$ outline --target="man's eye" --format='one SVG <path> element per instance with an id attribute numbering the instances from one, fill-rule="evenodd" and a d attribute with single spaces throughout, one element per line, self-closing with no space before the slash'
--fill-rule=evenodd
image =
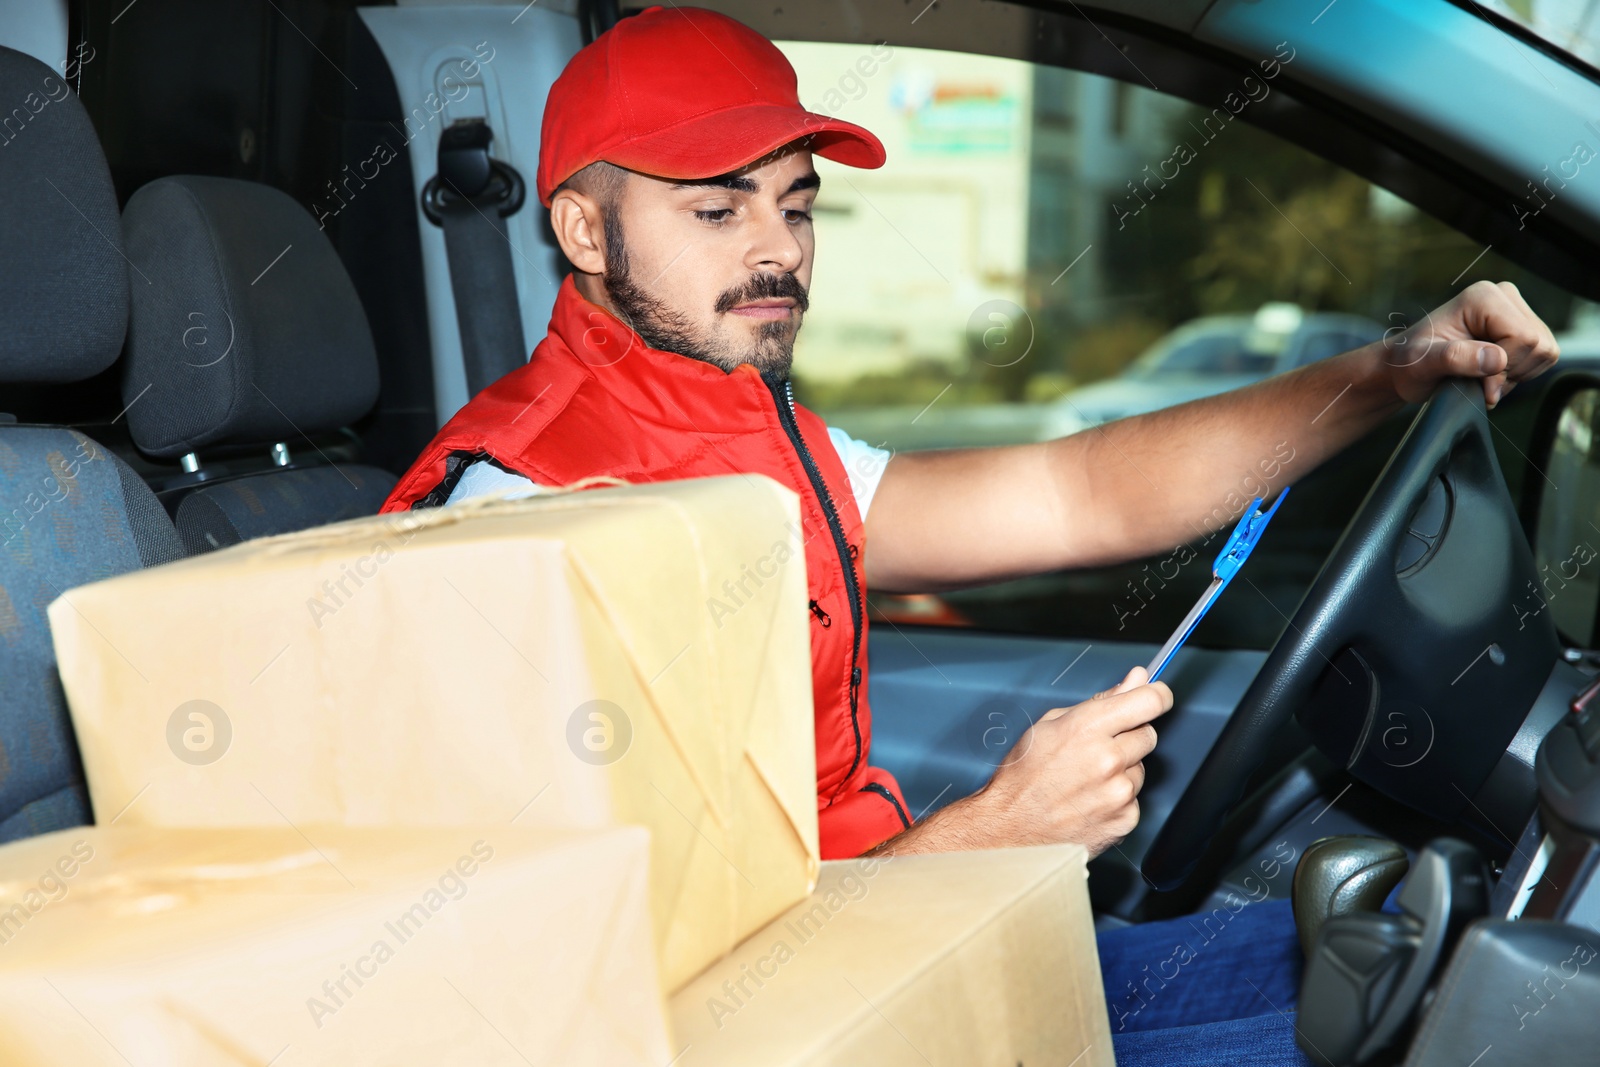
<path id="1" fill-rule="evenodd" d="M 723 221 L 733 213 L 732 209 L 724 208 L 723 209 L 701 210 L 696 210 L 694 213 L 696 217 L 702 221 L 715 223 Z"/>
<path id="2" fill-rule="evenodd" d="M 787 221 L 793 224 L 812 220 L 812 216 L 810 210 L 798 209 L 786 209 L 783 213 Z"/>

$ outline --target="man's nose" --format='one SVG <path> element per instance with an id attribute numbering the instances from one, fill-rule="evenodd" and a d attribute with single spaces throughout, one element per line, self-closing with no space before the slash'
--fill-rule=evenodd
<path id="1" fill-rule="evenodd" d="M 758 225 L 752 244 L 747 254 L 747 265 L 752 271 L 782 274 L 791 273 L 798 269 L 802 262 L 804 253 L 798 236 L 781 211 L 775 211 Z"/>

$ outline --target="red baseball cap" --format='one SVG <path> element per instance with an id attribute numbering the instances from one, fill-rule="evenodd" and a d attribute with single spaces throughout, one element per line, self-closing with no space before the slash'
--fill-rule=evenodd
<path id="1" fill-rule="evenodd" d="M 677 180 L 710 177 L 734 171 L 797 139 L 806 138 L 810 151 L 841 164 L 868 169 L 882 166 L 886 156 L 881 142 L 865 128 L 804 110 L 798 101 L 796 73 L 784 55 L 766 38 L 726 15 L 698 8 L 654 6 L 621 21 L 575 55 L 551 87 L 543 117 L 537 187 L 540 201 L 548 207 L 555 187 L 589 164 L 602 160 L 629 170 Z"/>

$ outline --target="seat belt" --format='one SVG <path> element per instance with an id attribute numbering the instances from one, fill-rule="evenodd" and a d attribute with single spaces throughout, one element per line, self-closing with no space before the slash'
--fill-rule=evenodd
<path id="1" fill-rule="evenodd" d="M 493 131 L 480 117 L 455 121 L 442 132 L 438 153 L 438 172 L 424 186 L 420 201 L 426 217 L 444 231 L 450 278 L 458 322 L 469 398 L 527 361 L 510 240 L 502 221 L 523 207 L 526 185 L 517 170 L 488 154 Z"/>

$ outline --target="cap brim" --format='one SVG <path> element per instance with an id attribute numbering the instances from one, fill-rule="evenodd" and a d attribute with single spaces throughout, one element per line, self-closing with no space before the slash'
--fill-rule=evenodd
<path id="1" fill-rule="evenodd" d="M 711 177 L 734 172 L 797 140 L 816 155 L 848 166 L 872 170 L 883 165 L 886 155 L 882 143 L 869 131 L 855 124 L 795 108 L 771 105 L 751 105 L 700 115 L 676 125 L 596 151 L 596 158 L 633 171 L 676 180 Z"/>

